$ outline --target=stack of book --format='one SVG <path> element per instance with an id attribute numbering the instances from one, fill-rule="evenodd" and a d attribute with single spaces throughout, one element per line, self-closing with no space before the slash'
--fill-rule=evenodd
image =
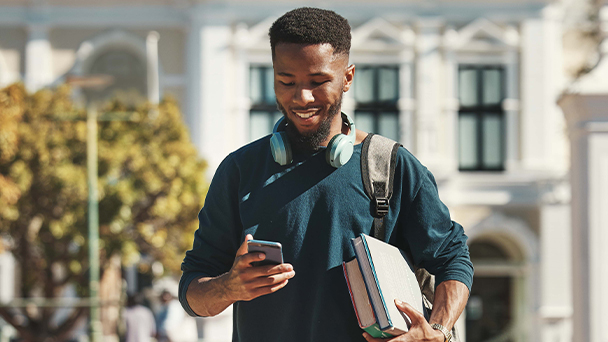
<path id="1" fill-rule="evenodd" d="M 413 269 L 402 251 L 391 245 L 362 233 L 360 236 L 352 240 L 356 256 L 353 260 L 342 263 L 351 298 L 360 327 L 374 337 L 386 338 L 401 335 L 408 331 L 412 321 L 396 307 L 393 300 L 398 299 L 409 304 L 422 313 L 423 309 L 423 298 Z"/>

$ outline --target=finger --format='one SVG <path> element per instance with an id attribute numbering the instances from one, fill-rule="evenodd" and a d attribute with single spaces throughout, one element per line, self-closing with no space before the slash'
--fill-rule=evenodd
<path id="1" fill-rule="evenodd" d="M 247 283 L 254 288 L 258 288 L 272 286 L 279 284 L 285 281 L 294 277 L 296 272 L 292 271 L 278 274 L 270 276 L 264 276 L 253 278 Z"/>
<path id="2" fill-rule="evenodd" d="M 253 240 L 253 236 L 251 234 L 247 234 L 244 241 L 243 242 L 237 251 L 236 256 L 241 256 L 248 253 L 247 241 L 252 240 Z"/>
<path id="3" fill-rule="evenodd" d="M 236 263 L 237 263 L 237 267 L 241 268 L 245 268 L 252 267 L 251 263 L 264 260 L 265 258 L 265 254 L 260 252 L 256 252 L 252 253 L 247 253 L 243 255 L 239 256 L 237 256 Z"/>
<path id="4" fill-rule="evenodd" d="M 372 337 L 369 333 L 365 332 L 364 331 L 363 336 L 366 340 L 366 341 L 371 342 L 379 342 L 384 341 L 381 339 Z"/>
<path id="5" fill-rule="evenodd" d="M 280 283 L 269 286 L 260 287 L 253 290 L 252 291 L 253 295 L 254 293 L 254 298 L 276 292 L 277 291 L 285 287 L 288 283 L 288 279 L 286 279 Z"/>
<path id="6" fill-rule="evenodd" d="M 422 321 L 426 322 L 426 319 L 425 319 L 423 314 L 418 311 L 413 307 L 409 304 L 398 299 L 395 299 L 395 303 L 398 309 L 406 314 L 410 319 L 412 323 L 412 325 L 416 325 L 421 323 Z"/>
<path id="7" fill-rule="evenodd" d="M 275 273 L 268 273 L 268 266 L 250 267 L 246 267 L 240 268 L 237 264 L 238 276 L 243 283 L 248 285 L 246 286 L 251 289 L 260 287 L 269 286 L 286 279 L 290 279 L 296 276 L 292 266 L 288 264 L 282 264 L 281 267 L 272 267 L 271 270 L 281 270 Z"/>
<path id="8" fill-rule="evenodd" d="M 283 264 L 275 265 L 261 266 L 261 270 L 267 275 L 269 275 L 288 272 L 293 271 L 293 267 L 291 264 L 285 263 Z"/>

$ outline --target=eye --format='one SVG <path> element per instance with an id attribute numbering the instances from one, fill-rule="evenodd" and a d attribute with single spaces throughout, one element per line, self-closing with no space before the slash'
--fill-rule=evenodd
<path id="1" fill-rule="evenodd" d="M 326 80 L 322 81 L 313 81 L 310 83 L 314 86 L 319 86 L 325 83 L 329 82 L 329 80 Z"/>
<path id="2" fill-rule="evenodd" d="M 279 81 L 280 84 L 284 86 L 290 86 L 294 85 L 294 82 L 287 82 Z"/>

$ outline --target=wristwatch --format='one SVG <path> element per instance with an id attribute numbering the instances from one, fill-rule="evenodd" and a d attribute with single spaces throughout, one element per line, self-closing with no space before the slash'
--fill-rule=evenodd
<path id="1" fill-rule="evenodd" d="M 445 337 L 444 342 L 451 342 L 452 340 L 452 335 L 450 331 L 446 328 L 440 324 L 436 323 L 432 323 L 434 324 L 431 324 L 431 327 L 436 330 L 439 330 L 444 336 Z"/>

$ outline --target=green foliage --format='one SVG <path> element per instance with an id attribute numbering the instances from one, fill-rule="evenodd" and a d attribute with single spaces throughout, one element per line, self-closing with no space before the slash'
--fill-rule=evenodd
<path id="1" fill-rule="evenodd" d="M 86 286 L 88 264 L 87 228 L 86 121 L 86 112 L 73 106 L 68 86 L 28 95 L 22 85 L 12 85 L 0 91 L 0 234 L 7 243 L 3 247 L 13 253 L 21 268 L 21 292 L 24 297 L 34 296 L 55 297 L 66 283 L 80 284 L 82 291 Z M 168 272 L 177 272 L 185 251 L 191 247 L 194 232 L 197 227 L 197 214 L 205 198 L 207 187 L 204 176 L 205 163 L 199 158 L 181 118 L 177 104 L 171 100 L 166 100 L 156 108 L 146 105 L 136 108 L 126 108 L 118 103 L 112 103 L 99 111 L 100 119 L 98 128 L 100 245 L 102 267 L 112 255 L 121 255 L 124 264 L 136 262 L 142 253 L 163 264 Z M 100 121 L 106 116 L 125 111 L 134 111 L 130 121 Z"/>

